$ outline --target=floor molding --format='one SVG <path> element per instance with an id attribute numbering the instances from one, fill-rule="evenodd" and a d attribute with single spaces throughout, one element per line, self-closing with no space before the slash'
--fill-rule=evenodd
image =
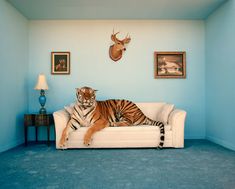
<path id="1" fill-rule="evenodd" d="M 13 148 L 20 145 L 24 143 L 24 139 L 22 138 L 17 140 L 16 140 L 7 144 L 8 145 L 4 145 L 0 147 L 0 152 L 3 152 Z"/>
<path id="2" fill-rule="evenodd" d="M 206 139 L 210 141 L 220 145 L 224 147 L 228 148 L 235 151 L 235 146 L 232 144 L 228 142 L 218 138 L 210 136 L 206 136 Z"/>

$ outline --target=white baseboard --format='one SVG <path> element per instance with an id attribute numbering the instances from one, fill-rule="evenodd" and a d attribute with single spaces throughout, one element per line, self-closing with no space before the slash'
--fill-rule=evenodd
<path id="1" fill-rule="evenodd" d="M 210 141 L 220 145 L 226 148 L 228 148 L 235 151 L 235 147 L 234 144 L 232 144 L 228 142 L 218 138 L 210 136 L 206 136 L 206 139 Z"/>
<path id="2" fill-rule="evenodd" d="M 1 146 L 0 148 L 0 152 L 3 152 L 15 147 L 19 145 L 24 143 L 24 139 L 22 137 L 21 139 L 13 141 L 14 142 L 9 143 L 6 145 Z"/>

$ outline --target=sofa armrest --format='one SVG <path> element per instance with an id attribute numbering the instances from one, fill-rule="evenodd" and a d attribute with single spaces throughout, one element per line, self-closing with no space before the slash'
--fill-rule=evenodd
<path id="1" fill-rule="evenodd" d="M 171 126 L 172 134 L 172 143 L 175 148 L 183 148 L 184 146 L 184 128 L 185 124 L 186 112 L 184 110 L 176 109 L 172 111 L 169 116 L 168 122 Z"/>
<path id="2" fill-rule="evenodd" d="M 62 134 L 62 133 L 68 122 L 70 118 L 69 112 L 68 114 L 67 111 L 63 109 L 61 110 L 59 110 L 53 113 L 54 121 L 55 125 L 56 137 L 56 148 L 58 148 L 58 143 Z"/>

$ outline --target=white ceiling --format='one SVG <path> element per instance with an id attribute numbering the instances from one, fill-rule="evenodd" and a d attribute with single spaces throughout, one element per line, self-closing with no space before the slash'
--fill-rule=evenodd
<path id="1" fill-rule="evenodd" d="M 212 12 L 227 0 L 7 0 L 26 17 L 29 19 L 204 19 L 208 17 Z"/>

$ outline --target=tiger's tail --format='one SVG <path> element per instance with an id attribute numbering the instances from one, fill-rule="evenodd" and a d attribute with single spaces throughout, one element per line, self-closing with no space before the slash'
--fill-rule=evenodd
<path id="1" fill-rule="evenodd" d="M 163 122 L 157 121 L 155 121 L 149 118 L 146 119 L 146 124 L 149 125 L 151 125 L 158 126 L 160 130 L 160 139 L 159 146 L 157 147 L 162 148 L 163 148 L 165 137 L 165 130 Z"/>

